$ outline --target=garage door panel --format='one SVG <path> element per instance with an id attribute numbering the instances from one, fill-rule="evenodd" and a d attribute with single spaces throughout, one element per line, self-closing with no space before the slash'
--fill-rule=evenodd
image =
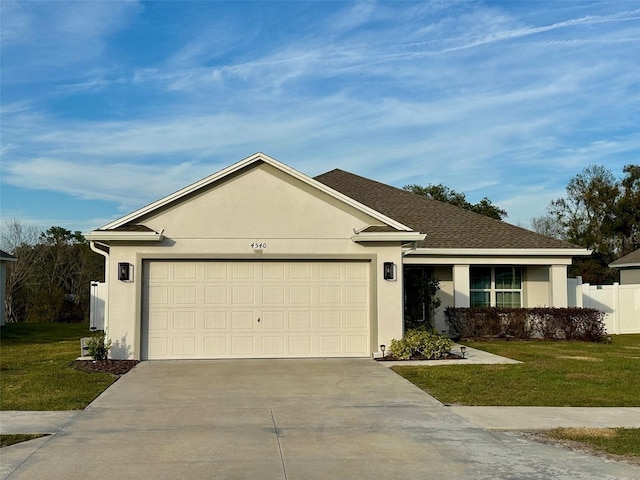
<path id="1" fill-rule="evenodd" d="M 175 331 L 192 331 L 196 330 L 196 311 L 173 311 L 172 328 Z"/>
<path id="2" fill-rule="evenodd" d="M 213 261 L 148 261 L 144 263 L 143 346 L 142 357 L 148 359 L 175 358 L 231 358 L 349 356 L 369 356 L 369 338 L 370 308 L 368 277 L 369 264 L 365 262 L 255 262 Z"/>
<path id="3" fill-rule="evenodd" d="M 262 303 L 265 305 L 285 305 L 285 293 L 286 289 L 284 285 L 274 285 L 272 286 L 263 286 L 261 290 L 262 290 Z"/>
<path id="4" fill-rule="evenodd" d="M 173 303 L 183 305 L 195 305 L 196 303 L 197 295 L 196 286 L 174 286 L 173 289 Z"/>
<path id="5" fill-rule="evenodd" d="M 289 354 L 293 356 L 311 356 L 312 352 L 312 338 L 309 336 L 289 336 Z"/>
<path id="6" fill-rule="evenodd" d="M 214 357 L 227 357 L 227 348 L 226 346 L 228 338 L 227 336 L 205 336 L 203 339 L 203 352 L 204 356 L 209 358 Z"/>
<path id="7" fill-rule="evenodd" d="M 319 346 L 320 354 L 329 356 L 338 354 L 342 351 L 341 344 L 341 336 L 336 334 L 337 335 L 319 335 Z"/>
<path id="8" fill-rule="evenodd" d="M 360 352 L 367 347 L 368 337 L 363 335 L 345 335 L 344 338 L 345 345 L 344 346 L 346 354 L 354 354 Z"/>
<path id="9" fill-rule="evenodd" d="M 284 356 L 286 352 L 285 349 L 285 337 L 281 335 L 276 336 L 262 336 L 262 348 L 261 350 L 264 355 L 273 356 Z"/>
<path id="10" fill-rule="evenodd" d="M 228 330 L 227 312 L 223 311 L 205 311 L 204 314 L 204 330 Z"/>
<path id="11" fill-rule="evenodd" d="M 255 338 L 254 336 L 250 336 L 235 336 L 231 338 L 231 356 L 253 356 L 255 352 L 254 346 Z"/>
<path id="12" fill-rule="evenodd" d="M 274 331 L 272 330 L 285 331 L 285 311 L 263 311 L 261 319 L 262 327 L 262 331 Z"/>
<path id="13" fill-rule="evenodd" d="M 291 330 L 307 330 L 311 328 L 311 317 L 312 319 L 311 311 L 306 310 L 304 311 L 290 311 L 288 315 L 288 328 Z"/>
<path id="14" fill-rule="evenodd" d="M 231 314 L 231 330 L 253 330 L 255 327 L 255 323 L 257 323 L 257 319 L 255 316 L 253 311 L 232 311 Z"/>
<path id="15" fill-rule="evenodd" d="M 231 305 L 254 305 L 256 298 L 255 291 L 255 287 L 250 285 L 246 285 L 242 286 L 232 286 L 231 289 L 232 293 L 231 298 Z"/>
<path id="16" fill-rule="evenodd" d="M 169 287 L 165 286 L 155 286 L 149 287 L 148 298 L 148 303 L 150 306 L 161 305 L 167 305 L 169 302 Z"/>
<path id="17" fill-rule="evenodd" d="M 175 335 L 172 339 L 172 344 L 173 350 L 172 352 L 175 357 L 182 357 L 191 358 L 196 352 L 196 343 L 197 339 L 193 336 L 187 337 L 175 337 Z"/>
<path id="18" fill-rule="evenodd" d="M 227 286 L 221 285 L 217 285 L 213 286 L 204 286 L 204 303 L 211 305 L 225 305 L 229 303 L 228 295 L 229 291 Z"/>

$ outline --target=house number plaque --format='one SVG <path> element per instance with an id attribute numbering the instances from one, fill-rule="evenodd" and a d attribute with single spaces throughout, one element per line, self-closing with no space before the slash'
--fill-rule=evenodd
<path id="1" fill-rule="evenodd" d="M 263 242 L 255 242 L 251 243 L 251 248 L 255 250 L 262 250 L 267 248 L 267 244 Z"/>

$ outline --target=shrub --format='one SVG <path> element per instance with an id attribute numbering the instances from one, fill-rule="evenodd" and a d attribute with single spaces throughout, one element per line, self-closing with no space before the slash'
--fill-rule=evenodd
<path id="1" fill-rule="evenodd" d="M 415 329 L 407 331 L 401 340 L 392 339 L 389 350 L 390 355 L 399 359 L 406 360 L 419 355 L 432 359 L 437 359 L 446 356 L 451 350 L 453 343 L 449 338 L 436 332 L 432 332 L 424 330 L 418 330 Z"/>
<path id="2" fill-rule="evenodd" d="M 87 342 L 87 347 L 88 353 L 93 359 L 97 361 L 102 360 L 106 360 L 108 356 L 109 351 L 111 348 L 111 340 L 106 341 L 106 335 L 103 331 L 94 334 Z"/>
<path id="3" fill-rule="evenodd" d="M 604 312 L 595 309 L 583 308 L 534 308 L 528 309 L 520 308 L 516 309 L 500 308 L 450 308 L 445 309 L 445 320 L 448 326 L 451 337 L 456 338 L 501 337 L 523 339 L 535 337 L 549 339 L 581 340 L 588 341 L 601 341 L 605 334 L 604 319 Z"/>

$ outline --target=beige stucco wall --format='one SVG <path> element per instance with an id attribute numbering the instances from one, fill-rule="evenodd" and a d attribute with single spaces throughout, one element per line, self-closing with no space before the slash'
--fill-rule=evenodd
<path id="1" fill-rule="evenodd" d="M 626 268 L 620 270 L 620 284 L 623 285 L 640 284 L 640 267 L 635 268 Z"/>
<path id="2" fill-rule="evenodd" d="M 126 243 L 112 242 L 110 253 L 109 305 L 108 336 L 113 342 L 112 354 L 113 358 L 139 358 L 142 309 L 142 265 L 144 260 L 154 258 L 259 259 L 365 259 L 371 262 L 371 352 L 377 352 L 380 344 L 389 345 L 392 338 L 400 338 L 402 334 L 402 253 L 399 243 L 357 243 L 352 240 L 354 229 L 381 222 L 291 177 L 269 165 L 263 164 L 207 189 L 179 204 L 172 205 L 139 221 L 157 231 L 164 230 L 164 241 L 156 243 Z M 133 264 L 133 280 L 129 282 L 118 281 L 116 275 L 119 261 Z M 382 264 L 390 261 L 398 265 L 396 281 L 382 280 Z M 250 246 L 254 242 L 265 242 L 266 248 L 256 251 Z"/>
<path id="3" fill-rule="evenodd" d="M 528 266 L 523 273 L 524 280 L 523 287 L 524 293 L 523 306 L 527 308 L 540 307 L 546 307 L 550 306 L 549 281 L 549 266 Z"/>

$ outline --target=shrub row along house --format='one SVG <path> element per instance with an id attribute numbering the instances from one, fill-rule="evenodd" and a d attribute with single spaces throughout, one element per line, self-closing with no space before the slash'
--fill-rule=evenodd
<path id="1" fill-rule="evenodd" d="M 442 311 L 448 305 L 461 307 L 487 305 L 522 307 L 567 306 L 567 268 L 573 256 L 588 255 L 590 251 L 518 227 L 336 169 L 313 179 L 259 152 L 223 170 L 87 234 L 93 248 L 106 257 L 107 270 L 106 330 L 113 343 L 112 357 L 142 359 L 308 357 L 361 357 L 375 355 L 394 338 L 402 338 L 405 320 L 427 321 L 428 308 L 414 308 L 427 302 L 420 280 L 439 279 L 441 307 L 434 318 L 436 330 L 445 329 Z"/>

